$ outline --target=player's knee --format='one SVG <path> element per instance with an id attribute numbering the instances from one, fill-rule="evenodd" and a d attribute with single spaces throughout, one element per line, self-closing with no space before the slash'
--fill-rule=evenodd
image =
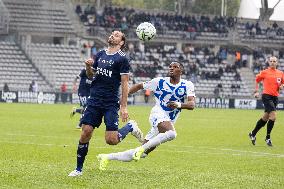
<path id="1" fill-rule="evenodd" d="M 166 132 L 168 140 L 168 141 L 173 140 L 177 137 L 177 135 L 176 131 L 172 130 L 170 130 Z"/>
<path id="2" fill-rule="evenodd" d="M 108 137 L 110 138 L 106 138 L 105 140 L 107 144 L 112 145 L 117 145 L 119 142 L 119 140 L 113 137 Z"/>
<path id="3" fill-rule="evenodd" d="M 87 125 L 83 125 L 82 130 L 82 132 L 81 137 L 85 139 L 90 139 L 92 135 L 93 129 L 92 127 Z"/>

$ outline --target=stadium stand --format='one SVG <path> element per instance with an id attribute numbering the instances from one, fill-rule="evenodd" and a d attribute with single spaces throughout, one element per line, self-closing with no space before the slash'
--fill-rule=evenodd
<path id="1" fill-rule="evenodd" d="M 159 33 L 159 38 L 178 39 L 186 38 L 195 40 L 228 40 L 228 31 L 235 26 L 235 19 L 231 17 L 226 18 L 224 17 L 211 17 L 200 15 L 189 15 L 185 16 L 172 13 L 167 13 L 147 12 L 140 10 L 116 7 L 105 7 L 103 11 L 98 11 L 92 6 L 88 6 L 81 8 L 76 7 L 76 12 L 86 27 L 90 35 L 95 35 L 95 27 L 112 28 L 119 28 L 130 36 L 135 36 L 134 32 L 133 32 L 139 23 L 147 21 L 151 21 L 155 26 Z"/>
<path id="2" fill-rule="evenodd" d="M 178 60 L 184 63 L 185 71 L 184 79 L 185 78 L 192 80 L 196 85 L 196 93 L 203 96 L 212 96 L 216 88 L 220 91 L 214 96 L 221 97 L 250 96 L 250 91 L 245 82 L 242 81 L 240 73 L 240 68 L 233 64 L 228 63 L 227 57 L 221 58 L 219 53 L 216 55 L 207 48 L 196 48 L 192 51 L 187 53 L 183 52 L 179 52 L 175 49 L 164 50 L 160 44 L 158 47 L 153 46 L 152 48 L 148 45 L 144 53 L 138 50 L 129 53 L 129 55 L 132 59 L 132 67 L 135 78 L 135 82 L 142 82 L 150 79 L 156 76 L 166 76 L 168 72 L 167 69 L 168 64 L 173 60 Z M 221 48 L 220 52 L 222 52 Z"/>
<path id="3" fill-rule="evenodd" d="M 28 91 L 29 85 L 33 79 L 37 82 L 39 86 L 42 91 L 50 91 L 52 90 L 49 85 L 30 61 L 24 53 L 15 43 L 0 41 L 0 84 L 3 85 L 6 83 L 9 85 L 10 90 L 21 90 Z"/>
<path id="4" fill-rule="evenodd" d="M 243 42 L 261 42 L 270 43 L 272 42 L 276 44 L 283 44 L 284 40 L 284 31 L 282 27 L 280 26 L 275 22 L 271 22 L 265 23 L 267 24 L 256 22 L 249 21 L 245 22 L 241 22 L 237 24 L 237 29 L 240 37 Z"/>
<path id="5" fill-rule="evenodd" d="M 38 32 L 50 34 L 75 34 L 74 28 L 70 20 L 64 10 L 60 9 L 53 5 L 50 1 L 36 0 L 23 0 L 19 1 L 15 0 L 2 0 L 7 8 L 10 14 L 10 29 L 23 32 Z"/>
<path id="6" fill-rule="evenodd" d="M 80 57 L 80 49 L 75 46 L 56 45 L 50 44 L 30 44 L 27 48 L 27 52 L 34 63 L 43 74 L 49 82 L 53 85 L 56 90 L 59 90 L 61 84 L 65 82 L 68 86 L 69 89 L 71 89 L 71 86 L 74 79 L 75 75 L 77 75 L 84 65 L 83 61 Z"/>

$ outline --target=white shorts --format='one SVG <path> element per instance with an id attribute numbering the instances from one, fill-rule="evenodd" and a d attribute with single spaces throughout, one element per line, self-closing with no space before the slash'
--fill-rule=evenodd
<path id="1" fill-rule="evenodd" d="M 149 140 L 159 134 L 158 127 L 157 127 L 159 123 L 166 121 L 170 121 L 174 127 L 174 121 L 172 121 L 169 117 L 165 112 L 165 111 L 160 108 L 156 106 L 154 106 L 151 111 L 149 118 L 149 121 L 151 126 L 151 130 L 149 131 L 145 137 L 146 140 Z"/>

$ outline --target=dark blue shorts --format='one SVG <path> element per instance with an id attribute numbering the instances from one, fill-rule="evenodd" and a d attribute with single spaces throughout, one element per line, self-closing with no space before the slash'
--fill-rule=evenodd
<path id="1" fill-rule="evenodd" d="M 95 128 L 96 127 L 98 129 L 102 122 L 102 118 L 104 117 L 104 122 L 106 126 L 106 131 L 116 131 L 118 130 L 119 120 L 118 110 L 120 110 L 116 107 L 114 107 L 102 108 L 97 106 L 93 106 L 87 105 L 87 106 L 84 112 L 83 116 L 81 120 L 81 123 L 86 125 L 90 125 Z"/>
<path id="2" fill-rule="evenodd" d="M 80 106 L 82 107 L 86 107 L 87 105 L 87 96 L 79 96 Z"/>

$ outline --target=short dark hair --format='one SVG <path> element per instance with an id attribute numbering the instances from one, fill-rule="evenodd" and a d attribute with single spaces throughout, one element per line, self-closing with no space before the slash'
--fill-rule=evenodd
<path id="1" fill-rule="evenodd" d="M 123 42 L 124 40 L 124 44 L 122 45 L 120 49 L 123 50 L 127 49 L 126 48 L 126 37 L 124 33 L 120 31 L 122 34 L 122 38 L 121 36 L 122 40 Z"/>
<path id="2" fill-rule="evenodd" d="M 174 63 L 178 63 L 180 66 L 182 70 L 184 70 L 184 66 L 181 62 L 177 61 L 171 61 L 170 65 L 171 64 Z"/>

